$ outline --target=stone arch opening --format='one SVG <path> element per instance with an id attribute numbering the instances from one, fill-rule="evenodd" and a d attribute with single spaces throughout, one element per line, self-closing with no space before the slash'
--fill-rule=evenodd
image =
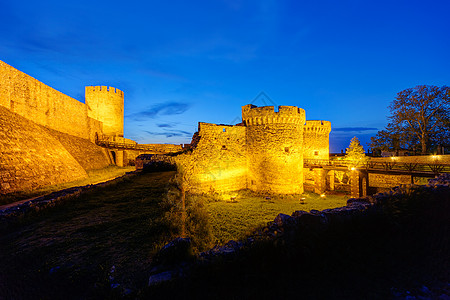
<path id="1" fill-rule="evenodd" d="M 112 161 L 112 162 L 115 166 L 117 164 L 116 161 L 116 155 L 115 151 L 111 151 Z"/>
<path id="2" fill-rule="evenodd" d="M 345 192 L 350 193 L 351 189 L 351 171 L 349 170 L 334 170 L 333 179 L 330 178 L 330 185 L 332 180 L 333 180 L 334 190 L 340 192 Z"/>

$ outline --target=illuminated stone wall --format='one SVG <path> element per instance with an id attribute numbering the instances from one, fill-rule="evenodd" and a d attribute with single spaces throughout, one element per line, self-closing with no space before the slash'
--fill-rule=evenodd
<path id="1" fill-rule="evenodd" d="M 304 139 L 305 110 L 292 106 L 280 106 L 276 113 L 273 106 L 261 107 L 247 105 L 242 107 L 242 123 L 234 126 L 203 123 L 199 123 L 199 142 L 196 148 L 190 153 L 176 156 L 178 170 L 183 179 L 186 190 L 197 193 L 212 192 L 226 192 L 248 188 L 254 191 L 264 193 L 278 193 L 285 194 L 302 193 L 304 179 L 303 170 L 304 140 L 311 143 L 308 149 L 317 148 L 324 152 L 321 157 L 328 157 L 328 134 L 331 127 L 329 122 L 321 121 L 314 121 L 310 123 L 311 131 L 313 126 L 318 125 L 316 133 Z"/>
<path id="2" fill-rule="evenodd" d="M 123 92 L 112 87 L 100 86 L 89 86 L 85 88 L 86 100 L 85 104 L 60 92 L 5 63 L 0 60 L 0 105 L 40 125 L 75 136 L 95 141 L 95 136 L 104 134 L 118 136 L 123 136 L 124 110 L 124 96 Z"/>
<path id="3" fill-rule="evenodd" d="M 78 162 L 65 148 L 58 139 L 53 136 L 48 130 L 1 106 L 0 107 L 0 194 L 4 194 L 12 192 L 36 189 L 48 185 L 52 185 L 82 179 L 87 176 L 86 172 Z"/>
<path id="4" fill-rule="evenodd" d="M 58 140 L 61 144 L 70 154 L 86 171 L 104 168 L 108 166 L 112 163 L 106 149 L 98 146 L 88 140 L 81 138 L 77 137 L 54 130 L 45 128 L 49 133 Z"/>
<path id="5" fill-rule="evenodd" d="M 411 176 L 409 175 L 394 175 L 380 174 L 370 173 L 368 174 L 369 178 L 369 184 L 371 187 L 382 188 L 392 188 L 401 184 L 411 184 Z"/>
<path id="6" fill-rule="evenodd" d="M 249 161 L 248 177 L 249 185 L 249 189 L 259 192 L 278 193 L 284 193 L 286 194 L 303 192 L 303 127 L 305 123 L 305 111 L 300 108 L 289 106 L 280 106 L 278 112 L 275 112 L 273 106 L 261 107 L 255 107 L 251 105 L 242 106 L 242 116 L 243 122 L 246 127 L 246 148 Z"/>
<path id="7" fill-rule="evenodd" d="M 124 94 L 121 90 L 105 86 L 85 86 L 85 94 L 88 116 L 103 123 L 103 134 L 111 136 L 116 136 L 123 137 L 124 117 Z"/>
<path id="8" fill-rule="evenodd" d="M 0 61 L 0 104 L 14 112 L 40 125 L 79 137 L 89 139 L 90 133 L 89 122 L 87 112 L 87 107 L 82 103 L 46 85 L 32 77 Z"/>
<path id="9" fill-rule="evenodd" d="M 178 169 L 183 178 L 186 190 L 196 193 L 223 192 L 238 190 L 247 188 L 247 158 L 245 150 L 245 126 L 240 126 L 220 125 L 205 123 L 199 123 L 199 134 L 200 138 L 196 148 L 190 153 L 179 155 L 175 157 Z"/>
<path id="10" fill-rule="evenodd" d="M 303 139 L 303 147 L 304 159 L 320 159 L 329 160 L 329 134 L 331 131 L 331 123 L 328 121 L 312 120 L 308 120 L 304 126 Z"/>
<path id="11" fill-rule="evenodd" d="M 99 136 L 104 135 L 105 120 L 107 132 L 118 136 L 123 135 L 123 91 L 108 87 L 86 87 L 91 103 L 105 104 L 106 108 L 98 106 L 88 112 L 88 106 L 52 88 L 5 63 L 0 60 L 0 103 L 2 122 L 0 134 L 0 177 L 1 193 L 7 193 L 22 190 L 35 189 L 42 186 L 71 181 L 86 177 L 86 170 L 98 169 L 108 166 L 111 162 L 111 156 L 108 151 L 91 143 Z M 112 118 L 103 117 L 108 113 Z"/>

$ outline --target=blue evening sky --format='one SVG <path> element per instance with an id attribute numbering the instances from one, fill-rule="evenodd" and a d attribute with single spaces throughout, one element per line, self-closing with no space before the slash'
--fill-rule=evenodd
<path id="1" fill-rule="evenodd" d="M 199 121 L 230 124 L 240 123 L 241 106 L 251 103 L 258 105 L 296 105 L 306 110 L 307 120 L 331 120 L 333 130 L 330 136 L 331 152 L 337 152 L 346 148 L 353 136 L 357 136 L 366 148 L 371 136 L 387 124 L 388 106 L 398 91 L 421 84 L 450 85 L 450 1 L 395 1 L 352 1 L 348 0 L 332 1 L 241 1 L 237 0 L 197 1 L 87 1 L 83 0 L 31 1 L 2 0 L 0 4 L 0 59 L 60 91 L 84 102 L 84 85 L 109 85 L 125 92 L 125 136 L 141 143 L 189 143 Z M 255 99 L 262 91 L 270 98 L 262 97 Z"/>

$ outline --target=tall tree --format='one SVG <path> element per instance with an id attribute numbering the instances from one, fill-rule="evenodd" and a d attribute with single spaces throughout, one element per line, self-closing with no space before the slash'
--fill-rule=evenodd
<path id="1" fill-rule="evenodd" d="M 359 140 L 357 137 L 353 137 L 348 148 L 346 150 L 346 154 L 345 158 L 346 160 L 355 161 L 359 163 L 361 163 L 365 162 L 367 158 L 366 158 L 364 149 Z"/>
<path id="2" fill-rule="evenodd" d="M 427 146 L 448 143 L 448 136 L 447 132 L 450 127 L 450 88 L 446 86 L 441 87 L 425 85 L 419 85 L 399 92 L 394 100 L 389 107 L 391 115 L 388 118 L 390 121 L 386 129 L 378 132 L 377 136 L 372 138 L 371 147 L 374 148 L 379 147 L 392 148 L 396 150 L 402 147 L 412 150 L 418 143 L 423 154 L 427 153 Z"/>

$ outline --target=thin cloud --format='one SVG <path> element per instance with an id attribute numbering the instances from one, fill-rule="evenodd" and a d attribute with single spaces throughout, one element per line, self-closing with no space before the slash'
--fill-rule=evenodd
<path id="1" fill-rule="evenodd" d="M 377 128 L 367 127 L 337 127 L 339 128 L 335 128 L 331 129 L 334 131 L 349 132 L 359 132 L 370 131 L 374 131 L 378 130 Z"/>
<path id="2" fill-rule="evenodd" d="M 171 128 L 174 126 L 170 124 L 157 124 L 158 127 L 163 128 Z"/>
<path id="3" fill-rule="evenodd" d="M 137 121 L 146 120 L 144 119 L 154 118 L 158 116 L 177 115 L 182 114 L 188 110 L 192 106 L 188 103 L 174 102 L 169 102 L 165 103 L 160 103 L 140 112 L 129 115 L 128 117 Z"/>
<path id="4" fill-rule="evenodd" d="M 180 130 L 167 130 L 169 131 L 161 132 L 145 131 L 147 134 L 157 136 L 164 136 L 168 138 L 171 137 L 191 137 L 193 133 L 189 132 Z"/>

